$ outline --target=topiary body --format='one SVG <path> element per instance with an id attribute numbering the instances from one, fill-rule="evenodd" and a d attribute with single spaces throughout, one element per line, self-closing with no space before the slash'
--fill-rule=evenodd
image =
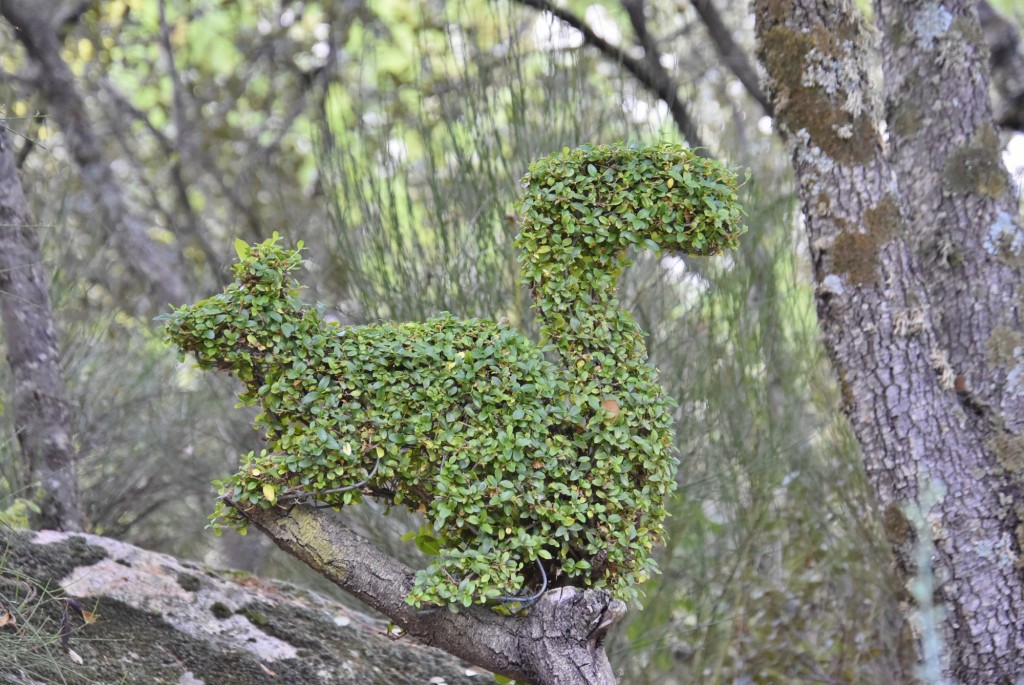
<path id="1" fill-rule="evenodd" d="M 235 505 L 267 507 L 306 498 L 340 507 L 370 496 L 423 513 L 433 528 L 419 537 L 439 553 L 427 569 L 418 573 L 408 600 L 415 604 L 468 604 L 535 590 L 543 585 L 538 563 L 553 583 L 609 589 L 618 598 L 637 599 L 636 585 L 656 569 L 650 551 L 661 541 L 665 499 L 675 487 L 671 405 L 648 362 L 642 332 L 616 299 L 616 286 L 632 246 L 708 255 L 732 246 L 743 229 L 734 174 L 717 163 L 673 145 L 640 148 L 612 145 L 567 150 L 531 165 L 519 207 L 523 225 L 516 242 L 522 253 L 522 281 L 532 291 L 547 347 L 541 349 L 510 326 L 485 320 L 459 320 L 446 313 L 419 323 L 340 327 L 297 299 L 300 287 L 289 275 L 301 264 L 298 252 L 279 247 L 276 238 L 241 251 L 234 282 L 221 295 L 175 310 L 166 321 L 169 340 L 196 357 L 201 367 L 229 370 L 243 380 L 242 402 L 262 407 L 256 423 L 265 431 L 268 449 L 245 456 L 240 471 L 220 485 Z M 216 514 L 231 525 L 245 524 L 239 512 L 220 504 Z M 543 349 L 555 349 L 559 364 L 545 360 Z"/>

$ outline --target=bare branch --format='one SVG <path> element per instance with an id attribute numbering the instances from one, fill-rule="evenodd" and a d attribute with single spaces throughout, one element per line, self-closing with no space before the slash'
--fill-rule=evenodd
<path id="1" fill-rule="evenodd" d="M 714 45 L 723 62 L 744 86 L 753 99 L 757 101 L 768 116 L 773 116 L 775 110 L 760 85 L 760 79 L 756 69 L 746 53 L 735 41 L 731 32 L 723 21 L 712 0 L 692 0 L 692 4 L 703 22 Z"/>
<path id="2" fill-rule="evenodd" d="M 611 60 L 620 64 L 646 88 L 666 103 L 678 130 L 692 148 L 702 148 L 701 154 L 711 154 L 703 152 L 706 148 L 699 135 L 697 127 L 687 106 L 678 96 L 679 85 L 660 64 L 657 53 L 653 55 L 645 52 L 645 59 L 637 59 L 602 38 L 582 19 L 568 10 L 556 6 L 547 0 L 516 0 L 522 4 L 550 13 L 558 19 L 581 33 L 586 43 L 594 47 Z"/>

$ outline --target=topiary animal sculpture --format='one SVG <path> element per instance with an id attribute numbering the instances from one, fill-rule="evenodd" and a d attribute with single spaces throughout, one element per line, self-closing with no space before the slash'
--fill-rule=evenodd
<path id="1" fill-rule="evenodd" d="M 280 248 L 277 238 L 241 250 L 234 281 L 221 295 L 172 311 L 166 322 L 169 340 L 197 358 L 200 368 L 229 370 L 243 381 L 242 403 L 261 406 L 255 423 L 266 432 L 267 450 L 245 456 L 239 472 L 219 485 L 235 507 L 285 505 L 304 498 L 340 508 L 367 495 L 423 513 L 431 526 L 418 535 L 438 556 L 416 577 L 409 603 L 460 605 L 523 597 L 552 583 L 605 588 L 621 599 L 638 599 L 637 585 L 656 569 L 650 552 L 661 540 L 666 498 L 675 486 L 671 405 L 647 360 L 642 331 L 616 300 L 617 282 L 633 247 L 707 255 L 732 247 L 743 230 L 734 172 L 687 149 L 665 144 L 653 147 L 599 146 L 567 150 L 531 164 L 520 203 L 522 281 L 532 292 L 546 347 L 539 347 L 508 325 L 485 320 L 459 320 L 446 313 L 419 323 L 340 327 L 297 299 L 300 286 L 289 276 L 301 264 L 298 252 Z M 235 526 L 245 525 L 240 513 L 220 502 L 215 516 Z M 557 351 L 557 363 L 545 359 L 544 350 Z"/>

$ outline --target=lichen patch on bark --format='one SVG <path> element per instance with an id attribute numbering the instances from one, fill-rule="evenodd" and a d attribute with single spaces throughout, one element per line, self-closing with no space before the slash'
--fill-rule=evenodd
<path id="1" fill-rule="evenodd" d="M 883 245 L 899 235 L 903 229 L 903 222 L 896 200 L 889 194 L 874 207 L 865 210 L 863 217 L 865 233 L 854 230 L 844 230 L 836 238 L 833 249 L 833 271 L 847 275 L 849 283 L 856 284 L 877 283 L 878 270 L 878 253 Z"/>
<path id="2" fill-rule="evenodd" d="M 941 5 L 928 4 L 914 15 L 911 24 L 911 30 L 920 48 L 931 49 L 934 45 L 936 40 L 946 34 L 953 22 L 954 16 Z"/>
<path id="3" fill-rule="evenodd" d="M 1017 479 L 1024 478 L 1024 436 L 1017 435 L 1001 432 L 992 439 L 990 443 L 1000 465 L 1008 474 Z"/>
<path id="4" fill-rule="evenodd" d="M 1024 492 L 1024 436 L 1013 434 L 1005 431 L 1001 431 L 988 441 L 988 446 L 992 451 L 1009 484 L 1000 496 L 1000 518 L 1010 517 L 1016 524 L 1013 530 L 1018 550 L 1024 550 L 1024 499 L 1019 495 L 1007 494 Z M 1024 567 L 1021 555 L 1016 555 L 1014 565 L 1018 568 Z"/>
<path id="5" fill-rule="evenodd" d="M 829 65 L 849 65 L 849 59 L 846 36 L 857 30 L 854 24 L 838 26 L 834 31 L 827 31 L 822 27 L 809 33 L 799 33 L 783 26 L 775 26 L 767 31 L 762 40 L 762 54 L 773 77 L 778 94 L 780 120 L 792 131 L 806 130 L 812 143 L 827 155 L 844 164 L 865 164 L 873 158 L 873 147 L 864 143 L 877 135 L 868 107 L 855 96 L 860 90 L 844 88 L 848 78 L 846 66 L 836 74 L 829 71 Z"/>
<path id="6" fill-rule="evenodd" d="M 887 120 L 893 134 L 900 137 L 910 137 L 922 130 L 924 114 L 916 104 L 909 100 L 898 100 L 895 104 L 891 104 Z"/>
<path id="7" fill-rule="evenodd" d="M 1001 325 L 994 328 L 985 345 L 985 353 L 989 364 L 995 367 L 1000 366 L 1010 370 L 1022 364 L 1021 351 L 1024 346 L 1024 335 L 1019 331 L 1005 325 Z"/>
<path id="8" fill-rule="evenodd" d="M 884 510 L 882 516 L 883 529 L 889 542 L 895 546 L 901 546 L 908 542 L 914 541 L 914 529 L 910 522 L 900 507 L 894 503 L 890 503 Z"/>
<path id="9" fill-rule="evenodd" d="M 962 194 L 977 193 L 993 198 L 999 197 L 1008 187 L 1007 173 L 997 152 L 980 147 L 966 146 L 955 150 L 948 156 L 943 167 L 942 177 L 944 190 L 951 194 Z"/>
<path id="10" fill-rule="evenodd" d="M 1004 211 L 1000 211 L 993 222 L 989 226 L 983 239 L 983 248 L 992 255 L 999 255 L 1006 259 L 1024 256 L 1024 229 L 1016 223 L 1011 215 Z"/>

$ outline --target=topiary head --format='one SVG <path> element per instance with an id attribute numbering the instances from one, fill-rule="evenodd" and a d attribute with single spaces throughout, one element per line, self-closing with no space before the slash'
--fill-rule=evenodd
<path id="1" fill-rule="evenodd" d="M 737 175 L 715 160 L 701 157 L 691 149 L 673 144 L 637 147 L 618 144 L 570 148 L 533 163 L 523 180 L 527 191 L 518 205 L 524 224 L 517 243 L 526 254 L 538 255 L 541 261 L 549 261 L 556 252 L 574 258 L 580 252 L 613 254 L 631 246 L 708 256 L 735 247 L 739 236 L 746 230 L 742 222 L 743 211 L 737 200 Z"/>
<path id="2" fill-rule="evenodd" d="M 235 241 L 239 259 L 232 269 L 236 279 L 220 294 L 193 304 L 180 307 L 163 317 L 168 339 L 182 350 L 194 354 L 201 369 L 220 368 L 235 370 L 245 381 L 250 377 L 253 364 L 273 352 L 276 342 L 290 335 L 305 315 L 305 308 L 296 298 L 301 286 L 289 275 L 301 265 L 301 242 L 294 251 L 277 245 L 280 239 L 276 232 L 270 240 L 251 246 Z"/>

